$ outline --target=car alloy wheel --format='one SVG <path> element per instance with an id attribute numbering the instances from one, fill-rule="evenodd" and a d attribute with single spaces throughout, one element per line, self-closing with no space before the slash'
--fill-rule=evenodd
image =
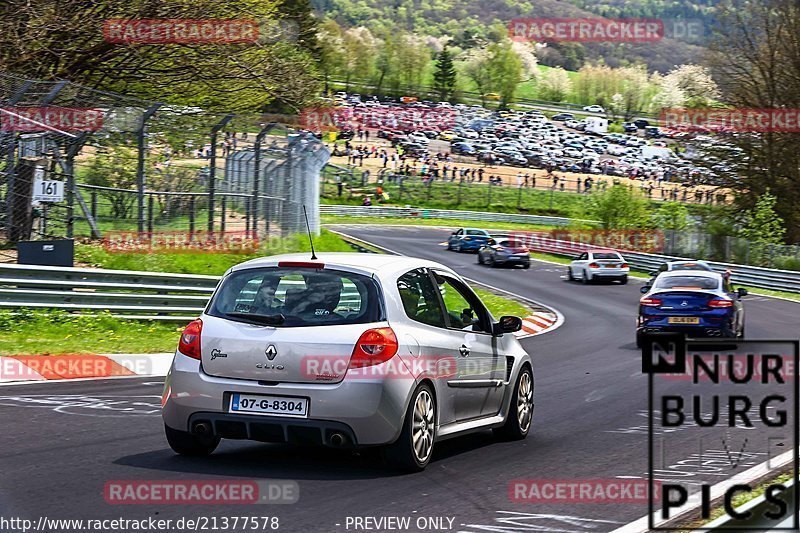
<path id="1" fill-rule="evenodd" d="M 493 432 L 496 437 L 505 440 L 515 440 L 524 439 L 528 434 L 532 424 L 533 413 L 534 409 L 533 398 L 533 391 L 534 387 L 532 370 L 527 366 L 523 366 L 519 372 L 514 389 L 513 395 L 510 401 L 509 411 L 503 426 L 494 429 Z"/>
<path id="2" fill-rule="evenodd" d="M 581 280 L 583 284 L 589 284 L 591 280 L 587 271 L 585 270 L 584 269 L 583 274 Z"/>
<path id="3" fill-rule="evenodd" d="M 575 277 L 573 274 L 572 270 L 569 266 L 568 269 L 568 280 L 571 281 L 575 281 L 576 278 Z"/>
<path id="4" fill-rule="evenodd" d="M 432 452 L 433 446 L 435 423 L 433 400 L 429 392 L 425 389 L 421 389 L 415 399 L 412 423 L 412 439 L 415 456 L 419 463 L 427 463 Z"/>
<path id="5" fill-rule="evenodd" d="M 436 428 L 436 406 L 430 386 L 422 383 L 414 392 L 403 422 L 403 427 L 399 437 L 395 442 L 384 449 L 384 456 L 388 462 L 401 470 L 408 472 L 418 472 L 425 469 L 431 458 L 435 440 Z"/>

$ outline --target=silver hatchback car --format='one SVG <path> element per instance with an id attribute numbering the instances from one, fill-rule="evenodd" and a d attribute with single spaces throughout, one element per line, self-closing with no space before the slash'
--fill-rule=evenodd
<path id="1" fill-rule="evenodd" d="M 512 439 L 526 438 L 532 423 L 534 382 L 531 359 L 512 333 L 522 328 L 520 318 L 506 315 L 496 322 L 478 297 L 454 271 L 438 263 L 412 258 L 379 254 L 329 253 L 316 260 L 297 254 L 260 258 L 232 267 L 223 277 L 203 314 L 184 329 L 165 386 L 162 400 L 166 437 L 174 452 L 198 456 L 212 454 L 222 438 L 302 445 L 342 447 L 383 447 L 387 459 L 404 470 L 419 471 L 427 467 L 436 441 L 491 428 L 499 438 Z"/>

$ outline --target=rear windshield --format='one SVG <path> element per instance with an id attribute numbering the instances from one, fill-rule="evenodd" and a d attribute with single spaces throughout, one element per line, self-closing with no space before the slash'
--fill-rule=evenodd
<path id="1" fill-rule="evenodd" d="M 678 263 L 672 265 L 672 270 L 676 271 L 685 270 L 698 270 L 711 271 L 712 269 L 705 265 L 698 263 Z"/>
<path id="2" fill-rule="evenodd" d="M 594 253 L 593 256 L 594 259 L 604 259 L 621 260 L 619 256 L 617 254 L 613 253 Z"/>
<path id="3" fill-rule="evenodd" d="M 719 286 L 719 280 L 711 277 L 691 276 L 674 276 L 670 277 L 665 277 L 657 280 L 656 284 L 656 288 L 660 289 L 679 288 L 686 288 L 709 289 L 716 290 Z"/>
<path id="4" fill-rule="evenodd" d="M 384 320 L 382 301 L 377 283 L 370 277 L 357 274 L 328 269 L 270 267 L 244 270 L 232 273 L 225 279 L 211 301 L 207 311 L 209 315 L 262 325 L 272 325 L 280 327 L 353 324 L 370 323 Z"/>

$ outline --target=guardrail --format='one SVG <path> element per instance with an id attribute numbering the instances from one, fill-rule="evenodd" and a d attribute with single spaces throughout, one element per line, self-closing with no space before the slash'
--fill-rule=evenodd
<path id="1" fill-rule="evenodd" d="M 556 217 L 503 213 L 431 209 L 407 207 L 368 206 L 327 205 L 320 205 L 320 215 L 338 216 L 392 218 L 415 218 L 424 219 L 428 218 L 465 220 L 487 222 L 506 222 L 536 225 L 563 226 L 576 222 L 593 224 L 595 221 Z"/>
<path id="2" fill-rule="evenodd" d="M 114 315 L 125 318 L 185 321 L 195 318 L 203 309 L 220 278 L 212 276 L 82 268 L 72 268 L 6 264 L 0 264 L 0 308 L 62 309 L 67 311 L 100 312 L 107 311 Z"/>
<path id="3" fill-rule="evenodd" d="M 732 281 L 737 284 L 759 288 L 792 292 L 800 292 L 800 272 L 718 262 L 706 261 L 713 268 L 720 271 L 730 270 Z M 526 235 L 525 242 L 531 250 L 541 252 L 574 257 L 587 250 L 596 247 L 587 244 L 558 240 L 534 234 L 527 235 L 523 231 L 517 234 L 518 238 Z M 633 269 L 645 272 L 650 272 L 656 269 L 665 262 L 675 260 L 692 260 L 698 258 L 688 258 L 619 250 Z"/>

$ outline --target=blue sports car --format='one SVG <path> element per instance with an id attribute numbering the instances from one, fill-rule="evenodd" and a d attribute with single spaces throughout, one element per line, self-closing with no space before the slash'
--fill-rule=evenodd
<path id="1" fill-rule="evenodd" d="M 461 228 L 452 233 L 447 242 L 447 249 L 462 252 L 470 252 L 477 251 L 491 239 L 491 235 L 486 230 L 471 228 Z"/>
<path id="2" fill-rule="evenodd" d="M 657 277 L 652 285 L 646 285 L 641 289 L 644 294 L 639 303 L 639 315 L 637 321 L 637 346 L 641 346 L 649 335 L 656 335 L 660 333 L 683 333 L 693 337 L 744 337 L 745 319 L 741 298 L 747 294 L 747 290 L 743 288 L 734 291 L 729 278 L 717 272 L 698 271 L 677 271 L 663 272 Z"/>

